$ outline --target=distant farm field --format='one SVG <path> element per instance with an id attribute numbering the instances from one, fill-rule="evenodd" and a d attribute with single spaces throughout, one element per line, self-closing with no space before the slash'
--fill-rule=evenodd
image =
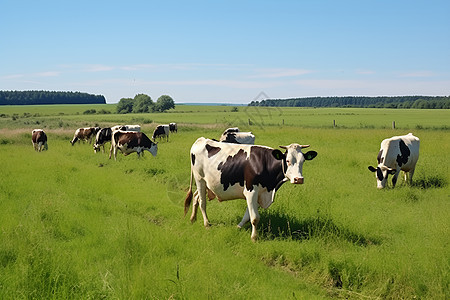
<path id="1" fill-rule="evenodd" d="M 0 299 L 209 299 L 325 299 L 329 298 L 372 299 L 450 299 L 450 162 L 450 110 L 256 108 L 224 106 L 196 106 L 180 105 L 169 113 L 116 115 L 114 105 L 63 105 L 59 106 L 0 106 Z M 301 185 L 284 184 L 278 192 L 274 203 L 268 210 L 260 209 L 259 240 L 251 243 L 249 226 L 240 230 L 235 227 L 245 213 L 246 201 L 208 202 L 207 207 L 212 226 L 206 230 L 200 217 L 193 225 L 183 214 L 183 203 L 190 177 L 189 148 L 199 136 L 218 138 L 223 130 L 231 125 L 255 133 L 256 143 L 273 147 L 294 143 L 309 144 L 319 155 L 304 165 L 305 184 Z M 170 135 L 169 142 L 159 141 L 157 158 L 147 153 L 139 160 L 135 154 L 127 156 L 119 155 L 117 161 L 109 160 L 107 153 L 94 153 L 91 145 L 81 143 L 71 146 L 69 142 L 76 128 L 95 125 L 140 124 L 149 137 L 156 125 L 176 121 L 179 125 L 178 133 Z M 392 189 L 376 190 L 376 178 L 366 167 L 375 164 L 381 139 L 412 132 L 421 139 L 420 156 L 412 187 L 406 186 L 402 180 Z M 49 149 L 40 154 L 31 147 L 31 131 L 41 127 L 47 132 Z M 83 114 L 88 109 L 112 113 Z"/>

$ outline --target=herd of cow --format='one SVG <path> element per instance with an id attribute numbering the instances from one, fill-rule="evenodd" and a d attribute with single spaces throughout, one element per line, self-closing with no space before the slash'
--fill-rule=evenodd
<path id="1" fill-rule="evenodd" d="M 238 199 L 245 199 L 247 203 L 247 209 L 238 227 L 240 228 L 250 221 L 252 228 L 251 237 L 253 241 L 258 237 L 256 228 L 260 218 L 258 211 L 258 207 L 268 208 L 274 201 L 275 194 L 282 184 L 288 181 L 293 184 L 304 184 L 304 178 L 302 174 L 303 163 L 307 160 L 313 160 L 317 155 L 316 151 L 301 152 L 310 145 L 302 145 L 294 143 L 286 146 L 280 146 L 285 152 L 265 146 L 254 145 L 255 137 L 251 132 L 241 132 L 238 127 L 226 129 L 219 140 L 209 139 L 202 137 L 196 140 L 190 149 L 191 172 L 189 189 L 184 202 L 184 214 L 186 215 L 192 202 L 191 223 L 196 220 L 197 211 L 199 206 L 202 214 L 205 226 L 210 226 L 206 211 L 206 199 L 212 200 L 217 197 L 219 201 Z M 136 151 L 139 157 L 144 150 L 149 151 L 155 157 L 157 153 L 157 138 L 164 138 L 168 141 L 169 132 L 177 132 L 177 123 L 171 123 L 167 125 L 160 125 L 155 128 L 151 141 L 141 130 L 139 125 L 130 125 L 116 126 L 109 128 L 81 128 L 76 130 L 74 137 L 71 141 L 72 145 L 78 140 L 85 140 L 90 141 L 95 135 L 94 150 L 96 153 L 107 142 L 111 142 L 109 159 L 113 153 L 115 160 L 118 148 L 125 156 Z M 380 190 L 386 186 L 388 175 L 393 175 L 392 183 L 395 187 L 400 170 L 404 172 L 405 181 L 410 184 L 418 161 L 420 140 L 411 133 L 401 136 L 396 136 L 383 140 L 377 157 L 378 167 L 369 166 L 368 169 L 376 174 L 377 186 Z M 36 152 L 47 148 L 47 137 L 43 129 L 35 129 L 32 133 L 32 141 Z M 198 188 L 193 192 L 193 180 Z"/>

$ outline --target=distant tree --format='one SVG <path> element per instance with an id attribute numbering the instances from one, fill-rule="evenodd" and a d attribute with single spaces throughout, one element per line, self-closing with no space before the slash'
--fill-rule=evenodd
<path id="1" fill-rule="evenodd" d="M 156 110 L 162 112 L 163 112 L 170 109 L 175 108 L 175 104 L 173 99 L 170 96 L 166 95 L 162 95 L 157 99 L 156 106 Z"/>
<path id="2" fill-rule="evenodd" d="M 154 110 L 154 103 L 150 96 L 149 96 L 145 94 L 137 94 L 134 98 L 132 112 L 135 113 L 144 113 L 153 112 Z"/>
<path id="3" fill-rule="evenodd" d="M 131 113 L 133 109 L 133 101 L 135 101 L 131 98 L 121 98 L 116 108 L 117 113 L 122 114 Z"/>

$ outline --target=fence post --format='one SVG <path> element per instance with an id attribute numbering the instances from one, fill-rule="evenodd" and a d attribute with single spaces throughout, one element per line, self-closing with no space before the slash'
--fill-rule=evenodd
<path id="1" fill-rule="evenodd" d="M 395 129 L 395 121 L 393 121 L 392 124 L 392 129 Z"/>
<path id="2" fill-rule="evenodd" d="M 333 125 L 334 129 L 336 126 L 336 122 L 337 121 L 333 120 Z"/>

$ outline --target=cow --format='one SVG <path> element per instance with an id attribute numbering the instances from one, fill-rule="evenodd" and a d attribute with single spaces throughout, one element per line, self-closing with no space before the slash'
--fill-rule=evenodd
<path id="1" fill-rule="evenodd" d="M 177 128 L 178 130 L 177 126 L 177 123 L 172 123 L 174 122 L 170 123 L 169 124 L 169 129 L 171 133 L 177 133 Z"/>
<path id="2" fill-rule="evenodd" d="M 141 130 L 141 126 L 139 125 L 117 125 L 110 128 L 112 129 L 110 130 L 114 131 L 118 130 L 127 131 L 131 131 L 140 132 Z"/>
<path id="3" fill-rule="evenodd" d="M 229 143 L 244 144 L 254 144 L 255 142 L 255 136 L 250 132 L 229 132 L 222 134 L 222 135 L 219 140 L 221 142 Z"/>
<path id="4" fill-rule="evenodd" d="M 71 141 L 72 147 L 78 140 L 89 141 L 89 144 L 91 144 L 92 140 L 100 129 L 100 127 L 89 127 L 85 128 L 79 128 L 75 131 L 73 139 Z"/>
<path id="5" fill-rule="evenodd" d="M 158 125 L 155 129 L 153 133 L 152 138 L 155 142 L 156 138 L 160 138 L 159 139 L 166 137 L 167 142 L 169 138 L 169 125 Z"/>
<path id="6" fill-rule="evenodd" d="M 111 159 L 112 152 L 116 161 L 117 157 L 117 150 L 120 149 L 122 153 L 126 156 L 131 153 L 136 152 L 139 159 L 141 154 L 143 155 L 143 151 L 146 150 L 150 152 L 153 156 L 157 156 L 157 144 L 152 141 L 142 132 L 124 131 L 118 131 L 112 132 L 111 146 L 110 150 L 109 159 Z"/>
<path id="7" fill-rule="evenodd" d="M 383 140 L 377 157 L 378 163 L 377 168 L 370 166 L 368 168 L 371 172 L 375 172 L 377 180 L 377 188 L 382 189 L 386 186 L 388 177 L 388 175 L 393 175 L 392 181 L 393 187 L 395 187 L 399 173 L 403 171 L 406 184 L 411 184 L 415 169 L 415 167 L 419 157 L 419 152 L 420 140 L 411 133 L 401 136 L 396 136 Z"/>
<path id="8" fill-rule="evenodd" d="M 219 201 L 238 199 L 247 199 L 247 209 L 238 227 L 242 228 L 250 219 L 252 227 L 251 239 L 255 241 L 257 237 L 257 227 L 260 217 L 258 211 L 258 205 L 266 209 L 273 203 L 275 194 L 284 182 L 289 181 L 293 184 L 304 184 L 302 169 L 305 160 L 311 160 L 317 156 L 317 152 L 311 150 L 304 154 L 300 151 L 310 145 L 291 144 L 287 146 L 280 146 L 285 152 L 265 146 L 232 144 L 219 142 L 201 137 L 195 141 L 190 151 L 191 169 L 190 186 L 184 204 L 184 216 L 188 211 L 193 197 L 194 199 L 190 221 L 195 222 L 199 204 L 206 228 L 210 225 L 206 211 L 206 195 L 211 200 L 217 197 Z M 192 193 L 193 179 L 197 187 L 195 194 Z"/>
<path id="9" fill-rule="evenodd" d="M 105 153 L 104 146 L 107 142 L 111 142 L 112 136 L 112 129 L 108 127 L 105 128 L 103 128 L 97 132 L 97 133 L 93 147 L 94 149 L 94 153 L 97 153 L 100 149 L 101 146 L 102 148 L 102 152 Z"/>
<path id="10" fill-rule="evenodd" d="M 32 143 L 35 150 L 36 151 L 40 152 L 43 150 L 48 150 L 47 137 L 46 133 L 41 129 L 34 129 L 32 132 Z"/>

